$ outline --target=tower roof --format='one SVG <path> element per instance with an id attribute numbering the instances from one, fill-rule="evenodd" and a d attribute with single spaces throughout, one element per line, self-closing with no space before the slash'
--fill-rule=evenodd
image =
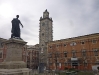
<path id="1" fill-rule="evenodd" d="M 47 10 L 47 8 L 44 13 L 49 13 Z"/>
<path id="2" fill-rule="evenodd" d="M 43 16 L 42 18 L 41 16 L 39 21 L 41 21 L 47 19 L 53 22 L 52 18 L 49 18 L 49 11 L 48 13 L 47 9 L 43 12 Z"/>
<path id="3" fill-rule="evenodd" d="M 47 12 L 47 9 L 44 11 Z"/>

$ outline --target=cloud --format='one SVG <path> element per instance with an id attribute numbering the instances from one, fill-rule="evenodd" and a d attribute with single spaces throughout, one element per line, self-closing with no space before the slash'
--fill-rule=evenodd
<path id="1" fill-rule="evenodd" d="M 51 16 L 53 20 L 53 34 L 54 40 L 58 40 L 67 38 L 79 36 L 94 33 L 98 33 L 99 31 L 99 12 L 99 0 L 13 0 L 0 0 L 0 6 L 6 4 L 7 9 L 6 10 L 5 8 L 6 17 L 4 13 L 0 14 L 0 34 L 2 38 L 6 38 L 6 39 L 10 38 L 11 32 L 11 21 L 18 13 L 20 16 L 20 18 L 19 18 L 24 26 L 24 28 L 21 28 L 21 36 L 24 40 L 28 42 L 28 44 L 35 44 L 39 43 L 39 20 L 42 15 L 43 17 L 43 13 L 47 8 L 50 14 L 50 18 Z M 0 10 L 1 13 L 2 10 Z M 9 13 L 7 13 L 6 12 L 9 12 Z"/>

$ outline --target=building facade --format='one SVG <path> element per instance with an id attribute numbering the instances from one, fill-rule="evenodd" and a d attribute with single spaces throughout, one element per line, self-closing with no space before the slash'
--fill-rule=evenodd
<path id="1" fill-rule="evenodd" d="M 92 66 L 95 65 L 99 65 L 99 33 L 94 33 L 96 34 L 92 34 L 81 36 L 76 37 L 72 38 L 69 38 L 55 41 L 49 42 L 47 47 L 48 51 L 48 60 L 49 62 L 48 67 L 49 65 L 48 69 L 57 70 L 55 69 L 62 70 L 63 70 L 67 68 L 75 68 L 81 70 L 92 70 Z"/>
<path id="2" fill-rule="evenodd" d="M 53 39 L 53 32 L 52 27 L 53 29 L 52 22 L 53 24 L 52 18 L 49 18 L 49 13 L 46 9 L 43 13 L 43 17 L 42 18 L 41 16 L 39 21 L 40 21 L 39 25 L 40 23 L 39 36 L 39 71 L 42 72 L 43 72 L 47 65 L 47 42 L 54 40 Z"/>
<path id="3" fill-rule="evenodd" d="M 37 45 L 27 45 L 27 53 L 26 51 L 27 55 L 27 67 L 33 69 L 38 69 L 39 63 L 39 44 L 35 44 Z"/>

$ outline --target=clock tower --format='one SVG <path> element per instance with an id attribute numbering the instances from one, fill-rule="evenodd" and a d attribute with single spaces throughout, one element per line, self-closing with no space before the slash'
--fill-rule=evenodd
<path id="1" fill-rule="evenodd" d="M 40 23 L 39 36 L 39 49 L 40 47 L 39 56 L 39 72 L 44 72 L 44 68 L 45 69 L 48 62 L 47 57 L 48 53 L 47 55 L 47 44 L 49 41 L 53 41 L 53 32 L 52 28 L 53 28 L 52 24 L 53 22 L 52 18 L 49 18 L 49 11 L 48 13 L 47 8 L 43 13 L 43 17 L 40 17 L 40 21 L 39 19 Z"/>

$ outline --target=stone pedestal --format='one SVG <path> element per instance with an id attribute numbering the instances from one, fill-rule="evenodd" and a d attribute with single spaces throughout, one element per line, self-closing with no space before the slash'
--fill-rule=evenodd
<path id="1" fill-rule="evenodd" d="M 25 41 L 17 39 L 10 39 L 6 41 L 2 44 L 5 44 L 7 48 L 6 58 L 5 58 L 4 62 L 0 63 L 0 75 L 30 75 L 30 71 L 27 67 L 26 69 L 26 64 L 23 60 L 22 62 L 22 50 L 23 48 L 26 43 Z"/>

